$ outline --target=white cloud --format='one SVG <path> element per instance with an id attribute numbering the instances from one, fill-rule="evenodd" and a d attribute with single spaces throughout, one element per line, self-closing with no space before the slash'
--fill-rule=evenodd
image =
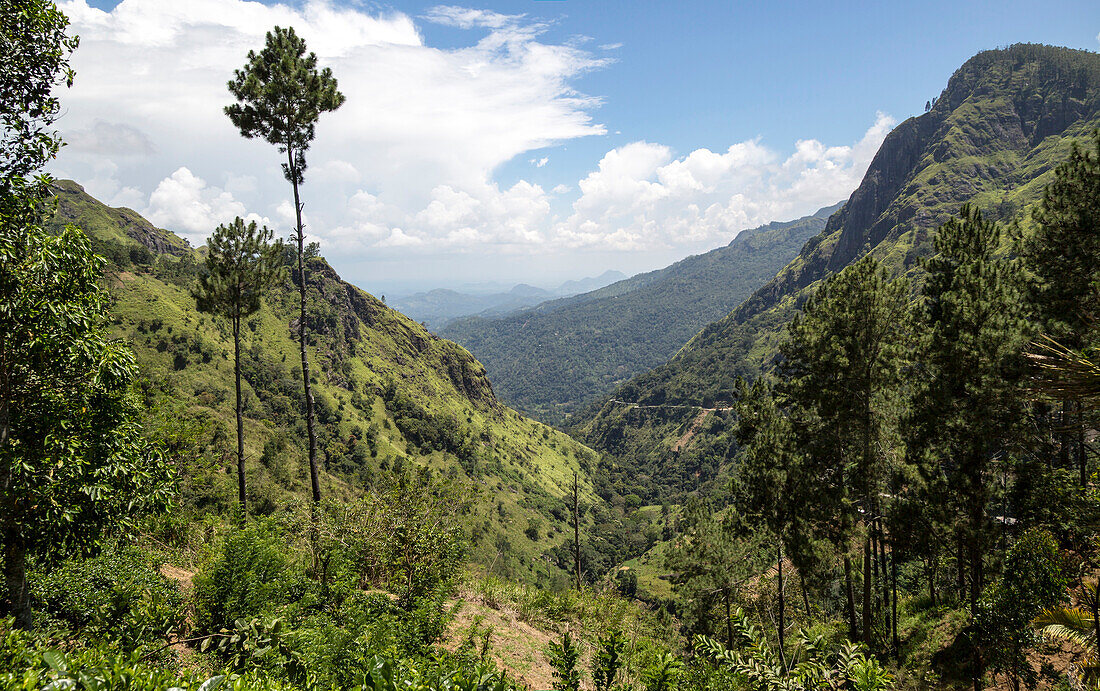
<path id="1" fill-rule="evenodd" d="M 786 158 L 755 140 L 733 144 L 723 153 L 701 148 L 675 160 L 667 146 L 638 141 L 608 152 L 593 172 L 579 182 L 581 196 L 573 205 L 573 214 L 553 228 L 552 240 L 568 246 L 616 249 L 651 249 L 727 241 L 741 230 L 773 220 L 790 219 L 843 199 L 855 189 L 879 146 L 895 122 L 888 116 L 879 112 L 873 125 L 852 146 L 828 146 L 816 140 L 801 140 Z"/>
<path id="2" fill-rule="evenodd" d="M 331 67 L 347 100 L 339 111 L 321 116 L 303 194 L 316 236 L 356 227 L 356 219 L 346 217 L 349 197 L 362 188 L 405 215 L 388 221 L 398 227 L 433 202 L 435 189 L 446 186 L 487 202 L 493 193 L 492 171 L 523 153 L 580 137 L 604 134 L 606 129 L 591 117 L 600 100 L 577 92 L 571 81 L 608 63 L 574 44 L 544 41 L 546 26 L 518 17 L 452 7 L 434 8 L 423 19 L 471 30 L 471 42 L 465 47 L 442 49 L 426 45 L 414 19 L 402 13 L 377 14 L 320 0 L 271 5 L 241 0 L 124 0 L 109 12 L 90 7 L 86 0 L 63 0 L 59 3 L 82 42 L 72 61 L 78 75 L 74 87 L 63 94 L 66 114 L 59 122 L 64 136 L 75 144 L 64 150 L 54 169 L 87 182 L 106 161 L 118 168 L 101 188 L 144 190 L 151 198 L 157 183 L 182 167 L 218 188 L 249 210 L 271 216 L 289 193 L 275 148 L 260 140 L 243 140 L 221 110 L 232 100 L 225 86 L 250 50 L 262 47 L 265 32 L 275 25 L 294 26 L 325 67 Z M 165 226 L 193 233 L 200 214 L 164 201 L 163 192 L 151 206 Z M 499 228 L 485 238 L 513 231 Z"/>
<path id="3" fill-rule="evenodd" d="M 185 167 L 181 167 L 169 177 L 162 180 L 150 196 L 148 205 L 141 213 L 157 226 L 170 226 L 195 245 L 199 245 L 221 224 L 230 221 L 235 217 L 248 215 L 244 205 L 234 199 L 230 193 L 222 189 L 210 186 Z"/>
<path id="4" fill-rule="evenodd" d="M 123 0 L 110 13 L 90 7 L 85 0 L 61 0 L 82 43 L 72 60 L 78 76 L 74 88 L 62 95 L 66 113 L 59 123 L 68 142 L 54 171 L 75 178 L 102 200 L 143 210 L 152 221 L 200 243 L 219 224 L 249 214 L 273 224 L 277 234 L 287 237 L 295 219 L 276 149 L 263 141 L 241 139 L 221 110 L 232 99 L 224 86 L 249 50 L 260 48 L 270 26 L 293 26 L 337 77 L 347 100 L 340 110 L 322 116 L 311 151 L 303 196 L 308 234 L 338 263 L 432 253 L 477 252 L 488 265 L 494 256 L 583 248 L 640 251 L 724 243 L 741 229 L 772 220 L 792 218 L 843 198 L 854 189 L 893 120 L 882 114 L 859 141 L 841 146 L 810 140 L 798 141 L 788 153 L 749 139 L 719 151 L 700 149 L 681 155 L 659 142 L 638 141 L 609 150 L 581 180 L 556 181 L 550 191 L 525 179 L 502 185 L 494 176 L 504 163 L 580 138 L 608 133 L 592 114 L 601 101 L 575 90 L 578 77 L 612 63 L 585 50 L 582 38 L 555 43 L 546 38 L 548 26 L 521 16 L 450 6 L 435 7 L 416 20 L 402 13 L 372 13 L 320 0 L 272 5 L 236 0 Z M 471 32 L 467 45 L 447 50 L 427 45 L 416 22 L 435 22 Z M 547 167 L 551 154 L 527 159 L 535 168 Z"/>

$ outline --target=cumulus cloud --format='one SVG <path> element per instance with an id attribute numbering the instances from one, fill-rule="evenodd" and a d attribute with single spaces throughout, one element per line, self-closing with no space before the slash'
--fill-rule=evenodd
<path id="1" fill-rule="evenodd" d="M 320 119 L 303 193 L 307 231 L 336 262 L 420 253 L 476 252 L 484 256 L 584 249 L 638 251 L 725 243 L 741 229 L 772 220 L 792 218 L 843 198 L 852 192 L 894 120 L 881 113 L 859 141 L 839 144 L 806 139 L 777 149 L 758 140 L 741 141 L 721 150 L 678 152 L 659 142 L 638 141 L 608 150 L 582 179 L 554 180 L 549 190 L 527 180 L 503 183 L 494 177 L 503 164 L 525 155 L 536 170 L 547 166 L 551 155 L 533 153 L 608 131 L 594 117 L 600 98 L 578 92 L 577 79 L 612 62 L 585 49 L 581 37 L 557 42 L 547 39 L 548 25 L 521 16 L 452 6 L 435 7 L 416 19 L 398 12 L 373 12 L 319 0 L 270 5 L 242 0 L 123 0 L 111 11 L 98 10 L 83 0 L 60 1 L 82 43 L 73 60 L 77 84 L 63 96 L 67 114 L 59 122 L 67 142 L 54 172 L 75 178 L 102 200 L 142 210 L 153 221 L 199 243 L 218 225 L 238 215 L 264 219 L 285 237 L 293 226 L 294 214 L 278 151 L 263 141 L 241 139 L 221 110 L 232 99 L 224 86 L 249 50 L 261 47 L 268 27 L 292 25 L 338 79 L 347 100 L 343 108 Z M 433 22 L 468 32 L 465 45 L 446 49 L 426 45 L 419 24 Z"/>
<path id="2" fill-rule="evenodd" d="M 210 186 L 202 179 L 196 176 L 187 167 L 181 167 L 170 176 L 161 181 L 150 196 L 148 205 L 141 213 L 158 226 L 172 226 L 193 244 L 200 244 L 219 225 L 239 216 L 248 215 L 244 205 L 234 199 L 230 193 L 222 189 Z"/>
<path id="3" fill-rule="evenodd" d="M 873 125 L 853 145 L 829 146 L 815 140 L 800 140 L 786 157 L 754 140 L 734 144 L 722 153 L 702 148 L 675 159 L 667 146 L 641 141 L 608 151 L 593 172 L 579 182 L 581 194 L 573 205 L 573 214 L 554 227 L 553 240 L 572 247 L 592 246 L 613 249 L 649 249 L 728 240 L 741 230 L 773 220 L 792 218 L 845 198 L 856 188 L 877 149 L 894 124 L 893 118 L 879 112 Z"/>

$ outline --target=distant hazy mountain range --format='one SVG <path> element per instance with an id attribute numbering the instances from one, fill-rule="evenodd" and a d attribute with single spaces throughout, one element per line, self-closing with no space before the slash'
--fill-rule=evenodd
<path id="1" fill-rule="evenodd" d="M 599 276 L 567 281 L 551 291 L 526 284 L 517 284 L 509 290 L 484 294 L 477 292 L 465 292 L 448 289 L 437 289 L 405 296 L 392 297 L 388 302 L 394 308 L 417 321 L 423 322 L 433 329 L 440 329 L 456 318 L 474 316 L 489 318 L 500 316 L 556 298 L 566 297 L 598 289 L 625 278 L 625 273 L 609 270 Z"/>

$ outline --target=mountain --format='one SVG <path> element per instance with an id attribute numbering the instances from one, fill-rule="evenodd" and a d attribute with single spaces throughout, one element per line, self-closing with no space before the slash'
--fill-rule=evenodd
<path id="1" fill-rule="evenodd" d="M 770 224 L 742 232 L 726 246 L 685 259 L 663 269 L 639 275 L 584 294 L 547 302 L 500 319 L 472 318 L 452 322 L 439 333 L 464 345 L 484 363 L 503 400 L 527 413 L 550 423 L 560 423 L 571 413 L 640 372 L 665 362 L 702 326 L 727 313 L 792 259 L 806 240 L 821 231 L 834 206 L 795 221 Z"/>
<path id="2" fill-rule="evenodd" d="M 324 497 L 346 500 L 362 494 L 373 480 L 422 467 L 478 492 L 476 510 L 468 517 L 474 560 L 499 573 L 542 584 L 566 578 L 552 556 L 568 536 L 563 496 L 577 471 L 583 503 L 599 504 L 589 480 L 598 456 L 564 434 L 518 414 L 498 401 L 483 367 L 462 347 L 433 335 L 417 323 L 341 279 L 321 257 L 309 259 L 308 288 L 312 359 Z M 226 320 L 198 313 L 191 293 L 203 249 L 193 250 L 175 234 L 155 227 L 132 210 L 107 208 L 69 180 L 55 183 L 57 209 L 52 224 L 55 229 L 74 222 L 86 231 L 99 253 L 107 257 L 114 335 L 130 344 L 142 371 L 140 392 L 149 410 L 147 426 L 182 466 L 193 506 L 228 513 L 235 504 L 236 479 L 227 469 L 235 454 L 232 340 Z M 253 511 L 268 514 L 307 498 L 309 484 L 296 334 L 298 291 L 290 277 L 265 297 L 262 309 L 245 323 L 242 361 L 249 504 Z"/>
<path id="3" fill-rule="evenodd" d="M 447 289 L 439 289 L 393 298 L 389 302 L 394 308 L 434 329 L 440 328 L 457 318 L 473 315 L 489 318 L 503 315 L 553 299 L 596 289 L 626 277 L 619 272 L 609 270 L 599 276 L 567 281 L 552 291 L 525 284 L 518 284 L 507 291 L 484 294 L 463 292 Z"/>
<path id="4" fill-rule="evenodd" d="M 585 278 L 578 280 L 569 280 L 564 282 L 557 288 L 556 292 L 558 296 L 569 296 L 584 293 L 595 290 L 627 278 L 627 276 L 621 272 L 614 270 L 608 270 L 598 276 Z"/>
<path id="5" fill-rule="evenodd" d="M 784 326 L 822 279 L 871 252 L 895 272 L 909 274 L 920 284 L 920 259 L 931 254 L 931 234 L 964 203 L 974 203 L 996 221 L 1019 222 L 1024 233 L 1030 227 L 1030 211 L 1073 143 L 1083 141 L 1100 123 L 1100 55 L 1093 52 L 1037 45 L 1016 45 L 980 53 L 959 68 L 929 111 L 900 124 L 886 137 L 857 190 L 790 263 L 728 315 L 700 330 L 670 362 L 638 376 L 578 416 L 572 430 L 577 438 L 619 459 L 640 496 L 685 491 L 717 478 L 733 452 L 720 411 L 706 422 L 696 420 L 698 408 L 630 408 L 616 400 L 653 405 L 706 405 L 729 399 L 736 376 L 754 376 L 769 366 Z M 704 426 L 686 449 L 677 441 L 696 423 Z"/>

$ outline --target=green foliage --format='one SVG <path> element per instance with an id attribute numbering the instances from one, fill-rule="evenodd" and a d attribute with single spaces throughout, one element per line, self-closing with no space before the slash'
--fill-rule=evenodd
<path id="1" fill-rule="evenodd" d="M 798 632 L 796 646 L 787 663 L 779 651 L 772 650 L 767 640 L 739 607 L 734 616 L 738 639 L 736 648 L 726 648 L 716 641 L 700 636 L 695 639 L 696 651 L 728 669 L 751 688 L 767 691 L 801 691 L 813 689 L 849 689 L 861 691 L 883 691 L 894 686 L 894 678 L 874 657 L 869 656 L 856 645 L 846 642 L 833 651 L 827 650 L 821 637 L 811 637 L 802 631 Z"/>
<path id="2" fill-rule="evenodd" d="M 623 665 L 623 659 L 627 642 L 621 630 L 614 629 L 599 638 L 593 662 L 592 677 L 596 691 L 609 691 L 614 688 L 619 672 Z"/>
<path id="3" fill-rule="evenodd" d="M 200 312 L 216 314 L 229 319 L 238 331 L 242 319 L 254 314 L 260 307 L 260 301 L 265 291 L 284 279 L 285 271 L 282 261 L 284 250 L 282 240 L 273 241 L 273 232 L 265 226 L 259 228 L 254 220 L 247 224 L 238 216 L 231 224 L 221 224 L 207 240 L 207 250 L 195 293 L 197 308 Z"/>
<path id="4" fill-rule="evenodd" d="M 72 51 L 77 47 L 78 38 L 65 35 L 69 20 L 50 0 L 9 0 L 0 5 L 0 43 L 4 48 L 0 64 L 0 194 L 7 195 L 22 183 L 18 180 L 35 172 L 56 156 L 61 144 L 59 135 L 49 128 L 60 113 L 60 100 L 52 91 L 59 84 L 72 85 L 74 74 L 68 63 Z"/>
<path id="5" fill-rule="evenodd" d="M 288 155 L 290 162 L 282 167 L 289 182 L 301 184 L 306 166 L 304 155 L 314 137 L 316 123 L 321 113 L 336 110 L 346 99 L 337 89 L 337 82 L 329 68 L 317 71 L 317 56 L 311 52 L 307 55 L 305 42 L 290 28 L 275 27 L 266 37 L 264 49 L 259 52 L 249 51 L 247 64 L 243 69 L 235 70 L 235 77 L 227 86 L 239 102 L 225 107 L 225 113 L 246 138 L 261 137 Z"/>
<path id="6" fill-rule="evenodd" d="M 237 620 L 249 621 L 273 612 L 276 608 L 298 598 L 304 586 L 300 576 L 296 576 L 288 563 L 285 540 L 262 524 L 252 523 L 246 527 L 228 534 L 219 552 L 194 578 L 195 628 L 201 632 L 212 633 L 233 627 Z"/>
<path id="7" fill-rule="evenodd" d="M 641 274 L 589 293 L 543 303 L 536 308 L 497 318 L 474 317 L 450 322 L 439 333 L 464 345 L 485 365 L 499 395 L 510 404 L 548 423 L 560 424 L 628 378 L 665 362 L 704 325 L 727 314 L 794 256 L 805 241 L 824 227 L 826 217 L 837 207 L 832 207 L 789 223 L 774 223 L 741 232 L 728 246 L 685 259 L 662 270 Z"/>
<path id="8" fill-rule="evenodd" d="M 581 648 L 573 639 L 568 629 L 562 635 L 560 641 L 551 641 L 549 645 L 549 662 L 553 669 L 554 681 L 553 687 L 554 691 L 579 691 L 582 673 L 579 664 L 581 653 Z"/>
<path id="9" fill-rule="evenodd" d="M 1066 584 L 1057 544 L 1051 534 L 1038 529 L 1031 529 L 1023 534 L 1007 555 L 1001 580 L 984 594 L 975 621 L 976 634 L 987 668 L 995 674 L 1002 673 L 1032 689 L 1039 681 L 1036 672 L 1028 661 L 1026 655 L 1032 647 L 1033 639 L 1029 625 L 1030 621 L 1043 611 L 1054 606 L 1063 596 Z"/>
<path id="10" fill-rule="evenodd" d="M 1093 260 L 1100 252 L 1100 128 L 1092 132 L 1094 152 L 1073 144 L 1068 158 L 1056 168 L 1053 181 L 1044 190 L 1042 199 L 1033 212 L 1035 232 L 1024 240 L 1021 255 L 1025 265 L 1035 276 L 1030 297 L 1047 333 L 1067 347 L 1080 348 L 1094 321 L 1100 269 Z"/>
<path id="11" fill-rule="evenodd" d="M 39 627 L 47 628 L 61 626 L 90 640 L 115 641 L 125 650 L 135 650 L 147 644 L 158 644 L 182 632 L 184 623 L 184 602 L 178 588 L 159 573 L 147 554 L 134 547 L 116 547 L 93 559 L 68 561 L 34 574 L 34 597 L 45 619 Z"/>
<path id="12" fill-rule="evenodd" d="M 659 656 L 653 665 L 643 674 L 643 681 L 646 691 L 672 691 L 677 688 L 679 679 L 683 669 L 683 662 L 672 653 L 666 652 Z"/>

